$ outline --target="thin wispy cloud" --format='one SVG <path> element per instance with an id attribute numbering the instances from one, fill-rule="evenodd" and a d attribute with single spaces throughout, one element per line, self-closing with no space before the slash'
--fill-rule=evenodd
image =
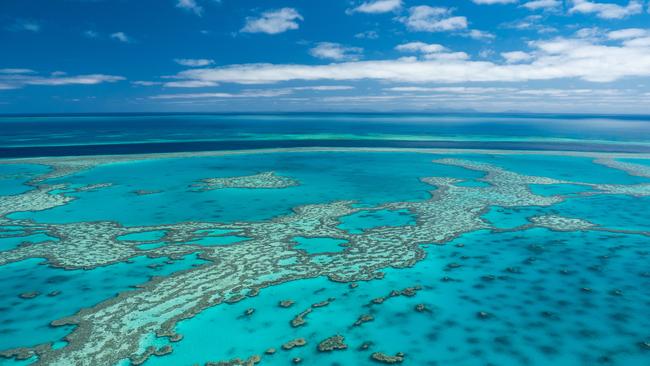
<path id="1" fill-rule="evenodd" d="M 197 88 L 212 87 L 220 85 L 216 82 L 204 80 L 183 80 L 179 81 L 174 81 L 162 83 L 164 87 L 175 88 Z"/>
<path id="2" fill-rule="evenodd" d="M 0 74 L 28 74 L 35 73 L 35 71 L 30 69 L 22 68 L 4 68 L 0 69 Z"/>
<path id="3" fill-rule="evenodd" d="M 309 50 L 309 54 L 317 58 L 338 61 L 357 60 L 361 58 L 363 52 L 363 48 L 345 46 L 337 43 L 327 42 L 321 42 Z"/>
<path id="4" fill-rule="evenodd" d="M 94 39 L 99 37 L 99 33 L 95 31 L 91 30 L 87 30 L 83 32 L 83 35 L 88 38 Z"/>
<path id="5" fill-rule="evenodd" d="M 183 9 L 191 12 L 198 16 L 202 16 L 203 14 L 203 8 L 199 5 L 197 4 L 196 0 L 178 0 L 176 7 L 181 8 Z"/>
<path id="6" fill-rule="evenodd" d="M 16 68 L 14 69 L 0 69 L 0 84 L 4 85 L 3 89 L 18 89 L 27 86 L 53 86 L 76 85 L 93 85 L 105 83 L 112 83 L 125 80 L 125 78 L 120 76 L 101 74 L 69 75 L 67 73 L 58 71 L 46 76 L 40 75 L 34 71 L 29 69 Z"/>
<path id="7" fill-rule="evenodd" d="M 257 33 L 276 34 L 285 32 L 289 30 L 295 30 L 299 28 L 299 24 L 298 22 L 303 20 L 302 16 L 296 9 L 290 8 L 283 8 L 276 10 L 271 10 L 264 12 L 258 17 L 247 17 L 245 26 L 241 30 L 241 32 L 250 33 Z"/>
<path id="8" fill-rule="evenodd" d="M 219 92 L 193 93 L 185 93 L 161 94 L 149 97 L 152 99 L 160 99 L 164 100 L 169 99 L 212 99 L 247 98 L 270 98 L 290 95 L 296 92 L 312 91 L 313 92 L 326 92 L 350 90 L 355 88 L 351 86 L 341 85 L 316 85 L 312 86 L 293 87 L 270 89 L 250 89 L 235 93 Z"/>
<path id="9" fill-rule="evenodd" d="M 208 66 L 212 64 L 214 64 L 214 60 L 210 59 L 188 59 L 183 58 L 179 59 L 174 59 L 174 62 L 180 65 L 190 67 L 201 67 Z"/>
<path id="10" fill-rule="evenodd" d="M 111 34 L 110 33 L 110 38 L 117 41 L 124 43 L 130 43 L 134 40 L 123 32 L 116 32 Z"/>
<path id="11" fill-rule="evenodd" d="M 18 19 L 13 23 L 6 28 L 11 31 L 18 32 L 22 31 L 36 33 L 40 32 L 42 27 L 39 21 L 28 19 Z"/>

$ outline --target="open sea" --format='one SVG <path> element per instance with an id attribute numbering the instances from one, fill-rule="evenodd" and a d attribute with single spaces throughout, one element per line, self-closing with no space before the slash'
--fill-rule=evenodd
<path id="1" fill-rule="evenodd" d="M 0 365 L 144 365 L 148 366 L 217 365 L 497 365 L 650 365 L 650 116 L 481 114 L 473 115 L 380 114 L 220 114 L 208 115 L 124 114 L 114 115 L 0 116 Z"/>

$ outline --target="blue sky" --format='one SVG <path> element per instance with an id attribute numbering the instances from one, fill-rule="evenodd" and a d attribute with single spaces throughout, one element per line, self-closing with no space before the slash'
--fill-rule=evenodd
<path id="1" fill-rule="evenodd" d="M 650 13 L 646 1 L 584 0 L 333 0 L 1 0 L 0 11 L 0 113 L 198 111 L 432 111 L 451 110 L 607 113 L 650 113 Z"/>

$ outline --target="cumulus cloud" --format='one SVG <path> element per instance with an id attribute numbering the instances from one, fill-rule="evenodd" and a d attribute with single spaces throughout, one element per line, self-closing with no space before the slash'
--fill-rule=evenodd
<path id="1" fill-rule="evenodd" d="M 407 16 L 398 18 L 401 22 L 405 24 L 409 30 L 415 31 L 434 32 L 442 32 L 466 29 L 468 24 L 466 16 L 452 16 L 453 11 L 451 9 L 442 7 L 433 7 L 422 5 L 409 8 L 409 15 Z"/>
<path id="2" fill-rule="evenodd" d="M 356 7 L 352 9 L 348 10 L 348 13 L 352 13 L 356 12 L 373 14 L 391 12 L 400 9 L 402 6 L 402 0 L 373 0 L 371 1 L 366 1 Z"/>
<path id="3" fill-rule="evenodd" d="M 409 42 L 411 43 L 402 44 L 395 47 L 396 51 L 405 52 L 416 53 L 420 54 L 421 58 L 427 60 L 447 61 L 464 60 L 469 58 L 468 54 L 464 52 L 449 52 L 449 50 L 443 46 L 438 44 L 428 44 L 421 42 Z"/>
<path id="4" fill-rule="evenodd" d="M 537 10 L 541 9 L 548 10 L 555 9 L 559 8 L 563 3 L 559 0 L 534 0 L 526 2 L 521 6 L 530 10 Z"/>
<path id="5" fill-rule="evenodd" d="M 569 13 L 574 13 L 593 14 L 599 18 L 604 19 L 621 19 L 633 15 L 641 13 L 643 10 L 642 2 L 638 0 L 631 0 L 626 6 L 610 3 L 600 3 L 587 0 L 573 0 L 573 6 L 569 9 Z"/>
<path id="6" fill-rule="evenodd" d="M 465 33 L 462 33 L 459 35 L 471 38 L 477 40 L 484 40 L 488 41 L 496 38 L 497 37 L 493 34 L 489 32 L 473 29 Z"/>
<path id="7" fill-rule="evenodd" d="M 124 77 L 111 75 L 99 74 L 75 75 L 68 76 L 65 72 L 55 72 L 47 76 L 38 75 L 34 70 L 17 68 L 15 69 L 0 69 L 0 84 L 4 85 L 3 89 L 16 89 L 31 85 L 51 86 L 74 85 L 92 85 L 104 83 L 111 83 L 126 79 Z"/>
<path id="8" fill-rule="evenodd" d="M 309 50 L 310 55 L 319 58 L 324 59 L 328 59 L 337 61 L 352 60 L 357 60 L 361 57 L 363 50 L 362 48 L 354 47 L 348 47 L 337 43 L 327 42 L 321 42 L 314 47 Z"/>
<path id="9" fill-rule="evenodd" d="M 120 42 L 127 43 L 131 43 L 133 40 L 123 32 L 116 32 L 111 34 L 110 33 L 110 38 L 116 40 Z"/>
<path id="10" fill-rule="evenodd" d="M 190 67 L 201 67 L 208 66 L 214 63 L 215 62 L 211 59 L 174 59 L 174 63 L 175 62 L 180 65 Z"/>
<path id="11" fill-rule="evenodd" d="M 427 82 L 452 83 L 473 82 L 521 82 L 539 80 L 578 79 L 593 82 L 609 82 L 628 77 L 650 77 L 650 43 L 647 37 L 637 37 L 613 44 L 604 44 L 596 40 L 573 38 L 561 38 L 533 41 L 529 43 L 531 57 L 528 61 L 514 64 L 471 60 L 462 52 L 446 52 L 423 54 L 432 56 L 419 58 L 408 57 L 391 60 L 344 62 L 321 65 L 274 64 L 255 64 L 233 65 L 213 68 L 186 70 L 174 76 L 179 79 L 208 81 L 222 83 L 259 84 L 301 80 L 330 80 L 334 81 L 367 79 L 384 81 L 420 83 Z"/>
<path id="12" fill-rule="evenodd" d="M 292 8 L 282 8 L 282 9 L 266 11 L 262 13 L 260 17 L 247 17 L 245 26 L 241 30 L 242 32 L 251 33 L 260 33 L 275 34 L 282 33 L 288 30 L 294 30 L 299 28 L 298 20 L 302 22 L 303 18 L 299 12 Z"/>
<path id="13" fill-rule="evenodd" d="M 197 4 L 196 0 L 178 0 L 176 7 L 184 9 L 192 12 L 198 16 L 202 16 L 203 12 L 203 8 L 199 5 Z"/>
<path id="14" fill-rule="evenodd" d="M 410 43 L 401 44 L 395 47 L 396 50 L 402 52 L 422 53 L 424 54 L 437 53 L 442 52 L 447 50 L 447 48 L 439 44 L 429 44 L 422 42 L 408 42 Z"/>

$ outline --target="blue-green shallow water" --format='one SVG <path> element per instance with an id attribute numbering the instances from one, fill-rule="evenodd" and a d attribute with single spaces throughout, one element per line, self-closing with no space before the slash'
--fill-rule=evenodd
<path id="1" fill-rule="evenodd" d="M 217 158 L 165 159 L 107 165 L 62 180 L 82 185 L 110 182 L 115 185 L 106 189 L 70 194 L 82 198 L 67 205 L 41 212 L 13 214 L 13 218 L 30 218 L 38 221 L 55 223 L 102 220 L 115 220 L 127 225 L 144 225 L 195 220 L 235 221 L 240 220 L 262 220 L 289 213 L 292 208 L 303 205 L 341 200 L 356 200 L 361 203 L 372 204 L 393 201 L 422 200 L 429 197 L 428 191 L 435 189 L 419 181 L 419 178 L 432 175 L 454 176 L 471 179 L 482 174 L 461 168 L 430 163 L 437 156 L 424 154 L 324 153 L 307 153 L 228 156 Z M 279 175 L 287 175 L 299 181 L 301 185 L 282 189 L 224 189 L 196 193 L 189 185 L 206 178 L 250 175 L 272 170 Z M 144 195 L 133 194 L 137 190 L 162 191 L 158 194 Z"/>
<path id="2" fill-rule="evenodd" d="M 44 259 L 31 259 L 0 266 L 0 350 L 23 346 L 33 346 L 41 343 L 56 342 L 69 333 L 70 327 L 51 327 L 50 322 L 73 314 L 81 308 L 90 307 L 121 292 L 132 290 L 134 286 L 148 281 L 151 276 L 164 276 L 205 262 L 194 255 L 189 255 L 170 264 L 165 263 L 169 258 L 157 258 L 137 257 L 132 259 L 132 263 L 119 263 L 90 270 L 70 270 L 56 269 L 43 265 Z M 19 295 L 35 291 L 39 293 L 37 297 L 30 299 L 21 299 Z M 52 292 L 61 292 L 53 297 Z M 0 365 L 5 360 L 0 357 Z"/>
<path id="3" fill-rule="evenodd" d="M 602 363 L 629 365 L 646 365 L 650 356 L 637 351 L 635 342 L 647 336 L 650 319 L 646 315 L 650 297 L 650 279 L 639 276 L 648 269 L 649 260 L 637 253 L 647 248 L 647 239 L 639 236 L 590 233 L 552 233 L 545 229 L 535 229 L 523 232 L 495 234 L 485 231 L 468 234 L 445 246 L 429 246 L 425 260 L 410 269 L 388 270 L 384 280 L 361 283 L 355 290 L 322 278 L 293 282 L 266 289 L 258 296 L 233 305 L 218 306 L 179 324 L 178 331 L 185 335 L 184 341 L 176 345 L 173 355 L 152 359 L 148 365 L 167 366 L 236 358 L 261 353 L 269 346 L 275 347 L 297 337 L 318 341 L 335 334 L 343 334 L 350 349 L 329 354 L 318 353 L 313 342 L 305 347 L 287 351 L 278 350 L 276 355 L 264 358 L 264 365 L 286 365 L 289 357 L 300 357 L 309 365 L 339 365 L 370 364 L 368 351 L 358 351 L 357 347 L 366 340 L 375 343 L 371 349 L 389 353 L 406 352 L 408 365 L 524 365 L 592 365 Z M 391 290 L 420 284 L 425 288 L 413 298 L 401 297 L 391 298 L 381 305 L 365 306 L 374 298 L 387 295 Z M 306 326 L 294 330 L 289 324 L 291 318 L 310 305 L 331 297 L 336 298 L 334 302 L 309 314 Z M 376 319 L 359 327 L 350 327 L 360 314 L 371 313 Z M 290 309 L 279 308 L 278 302 L 286 299 L 298 300 Z M 413 310 L 416 304 L 426 304 L 432 312 L 419 313 Z M 494 317 L 480 320 L 475 314 L 480 311 L 489 312 Z M 257 311 L 250 317 L 241 316 L 248 307 Z M 450 270 L 445 267 L 450 263 L 460 263 L 461 267 Z M 609 294 L 614 289 L 622 290 L 622 297 Z M 581 292 L 582 287 L 591 287 L 592 293 Z M 524 264 L 531 256 L 536 259 L 532 264 Z M 603 266 L 601 272 L 594 271 L 593 266 Z M 518 269 L 517 273 L 507 272 L 509 267 Z M 498 277 L 492 281 L 485 276 Z M 447 276 L 453 280 L 442 281 Z"/>
<path id="4" fill-rule="evenodd" d="M 359 283 L 356 289 L 320 278 L 292 282 L 263 289 L 259 295 L 231 305 L 218 305 L 178 324 L 176 330 L 184 336 L 170 356 L 154 357 L 144 365 L 189 365 L 261 354 L 271 346 L 279 351 L 273 356 L 265 356 L 262 365 L 288 365 L 292 357 L 301 357 L 306 365 L 366 365 L 372 351 L 406 352 L 406 365 L 599 365 L 650 365 L 650 353 L 638 345 L 650 337 L 650 278 L 641 275 L 650 269 L 648 236 L 599 232 L 556 232 L 539 228 L 516 232 L 495 233 L 485 230 L 469 233 L 445 245 L 428 245 L 425 259 L 408 269 L 387 269 L 385 279 Z M 67 205 L 44 211 L 11 215 L 51 223 L 111 220 L 127 225 L 149 225 L 196 220 L 231 221 L 265 220 L 288 213 L 295 206 L 346 199 L 367 207 L 385 202 L 425 200 L 434 188 L 418 180 L 428 176 L 448 176 L 472 181 L 458 186 L 479 187 L 482 173 L 430 162 L 445 156 L 406 153 L 284 153 L 206 158 L 157 160 L 103 166 L 54 181 L 81 185 L 110 182 L 114 186 L 94 191 L 69 194 L 79 198 Z M 48 327 L 49 322 L 94 305 L 147 280 L 152 275 L 167 275 L 202 262 L 192 255 L 181 261 L 155 269 L 147 266 L 168 260 L 139 257 L 132 263 L 121 263 L 88 271 L 66 271 L 41 265 L 38 258 L 0 267 L 0 308 L 0 349 L 60 340 L 70 329 Z M 540 195 L 566 194 L 572 197 L 552 207 L 493 208 L 482 217 L 499 228 L 514 228 L 528 223 L 528 218 L 544 213 L 582 218 L 608 228 L 649 231 L 648 199 L 625 196 L 576 196 L 585 188 L 572 185 L 531 186 Z M 566 157 L 464 155 L 467 159 L 487 162 L 518 173 L 593 183 L 638 184 L 650 180 L 591 163 L 591 159 Z M 196 193 L 188 186 L 202 178 L 249 175 L 269 171 L 298 180 L 300 186 L 278 189 L 227 189 Z M 416 219 L 406 211 L 364 211 L 341 218 L 339 227 L 353 233 L 380 227 L 413 225 Z M 298 246 L 313 253 L 345 249 L 329 238 L 296 238 Z M 347 350 L 325 354 L 315 351 L 317 342 L 336 333 L 346 336 Z M 335 299 L 329 306 L 313 310 L 304 327 L 292 328 L 289 320 L 310 305 L 331 297 Z M 380 305 L 365 306 L 374 298 L 414 285 L 424 286 L 416 296 L 390 298 Z M 209 237 L 194 243 L 204 245 L 235 245 L 240 238 L 235 234 Z M 280 350 L 280 344 L 297 337 L 309 339 L 307 346 L 289 351 Z M 125 236 L 119 240 L 160 241 L 162 232 Z M 351 328 L 359 315 L 371 313 L 376 320 Z M 17 296 L 28 291 L 42 292 L 35 299 L 22 299 Z M 297 303 L 287 309 L 278 307 L 279 300 L 294 299 Z M 365 340 L 375 344 L 367 351 L 356 350 Z M 416 304 L 425 304 L 431 312 L 415 312 Z M 161 191 L 150 195 L 134 195 L 135 190 Z M 476 316 L 480 310 L 493 315 L 486 320 Z M 248 307 L 257 310 L 250 317 L 242 316 Z M 28 188 L 16 181 L 15 193 Z M 47 297 L 48 291 L 63 291 L 57 297 Z M 16 238 L 0 240 L 14 247 Z M 15 365 L 20 363 L 0 359 L 0 364 Z"/>

